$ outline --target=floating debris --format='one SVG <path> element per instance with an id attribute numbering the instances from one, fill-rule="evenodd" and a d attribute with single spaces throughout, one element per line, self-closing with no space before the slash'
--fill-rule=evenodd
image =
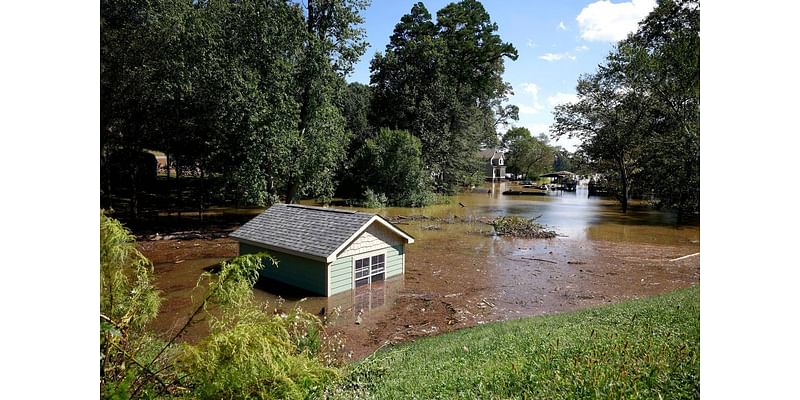
<path id="1" fill-rule="evenodd" d="M 500 217 L 491 222 L 491 224 L 498 235 L 505 235 L 517 237 L 534 238 L 552 238 L 556 237 L 556 232 L 548 230 L 542 225 L 538 223 L 533 219 L 528 219 L 516 216 Z"/>

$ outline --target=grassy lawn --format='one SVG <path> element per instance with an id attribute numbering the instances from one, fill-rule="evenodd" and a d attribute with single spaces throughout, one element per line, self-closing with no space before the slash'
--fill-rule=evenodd
<path id="1" fill-rule="evenodd" d="M 661 296 L 554 316 L 536 317 L 487 325 L 426 339 L 378 352 L 350 368 L 347 384 L 341 397 L 394 398 L 532 398 L 536 399 L 623 398 L 674 399 L 699 398 L 700 366 L 699 286 Z"/>

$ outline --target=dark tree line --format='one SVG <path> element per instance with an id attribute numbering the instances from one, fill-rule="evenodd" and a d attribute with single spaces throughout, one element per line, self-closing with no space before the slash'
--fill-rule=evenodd
<path id="1" fill-rule="evenodd" d="M 136 184 L 138 164 L 132 161 L 144 148 L 165 152 L 177 178 L 186 173 L 200 179 L 199 206 L 202 211 L 207 193 L 225 193 L 241 204 L 262 204 L 274 201 L 281 193 L 289 203 L 301 196 L 332 197 L 335 186 L 332 173 L 346 156 L 348 139 L 341 111 L 336 105 L 338 95 L 345 84 L 343 79 L 366 48 L 359 12 L 367 5 L 362 0 L 309 0 L 304 5 L 282 0 L 250 1 L 106 0 L 101 2 L 101 190 L 105 207 L 110 204 L 111 194 L 123 186 L 129 190 L 131 212 L 135 217 L 140 189 Z M 210 191 L 202 186 L 212 175 L 219 186 Z"/>
<path id="2" fill-rule="evenodd" d="M 605 175 L 621 203 L 623 211 L 627 211 L 629 198 L 634 194 L 653 194 L 661 206 L 677 209 L 680 222 L 687 214 L 699 211 L 700 196 L 699 165 L 700 134 L 699 130 L 700 78 L 699 0 L 663 0 L 639 26 L 637 31 L 619 43 L 595 73 L 581 77 L 577 87 L 579 102 L 558 106 L 555 111 L 554 136 L 577 136 L 584 140 L 579 152 L 591 163 L 592 169 Z"/>
<path id="3" fill-rule="evenodd" d="M 176 195 L 180 197 L 188 176 L 198 190 L 190 198 L 201 211 L 210 202 L 230 201 L 238 205 L 292 202 L 304 196 L 327 200 L 337 194 L 349 197 L 361 195 L 366 189 L 386 194 L 392 203 L 422 205 L 433 191 L 450 192 L 479 180 L 479 163 L 474 158 L 481 144 L 496 144 L 496 127 L 518 117 L 516 107 L 503 105 L 512 89 L 502 79 L 504 58 L 516 59 L 516 50 L 497 36 L 497 27 L 477 0 L 467 0 L 450 4 L 437 13 L 436 22 L 421 2 L 400 20 L 384 53 L 378 53 L 372 61 L 371 86 L 344 82 L 366 47 L 360 12 L 368 5 L 362 0 L 307 0 L 301 4 L 287 0 L 248 1 L 128 0 L 102 0 L 101 4 L 101 200 L 104 207 L 112 207 L 114 198 L 126 198 L 134 218 L 150 167 L 143 149 L 165 152 Z M 382 165 L 410 165 L 407 177 L 389 182 L 373 170 Z M 420 160 L 388 159 L 398 155 L 398 149 L 410 149 Z M 409 187 L 398 187 L 393 182 L 406 182 Z"/>

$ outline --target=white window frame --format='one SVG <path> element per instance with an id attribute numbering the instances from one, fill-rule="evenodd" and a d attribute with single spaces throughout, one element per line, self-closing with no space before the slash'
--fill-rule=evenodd
<path id="1" fill-rule="evenodd" d="M 364 279 L 364 277 L 356 279 L 356 261 L 361 259 L 370 258 L 370 273 L 366 276 L 369 278 L 368 285 L 372 285 L 372 277 L 376 275 L 383 274 L 385 281 L 387 277 L 387 271 L 388 257 L 386 248 L 381 250 L 358 254 L 352 256 L 351 265 L 351 286 L 354 291 L 356 288 L 356 280 Z M 384 267 L 382 272 L 372 274 L 372 268 L 371 257 L 379 255 L 383 255 L 384 261 Z"/>

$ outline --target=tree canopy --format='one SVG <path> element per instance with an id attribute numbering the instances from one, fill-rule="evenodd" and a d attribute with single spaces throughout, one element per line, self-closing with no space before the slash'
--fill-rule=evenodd
<path id="1" fill-rule="evenodd" d="M 640 24 L 638 30 L 620 43 L 595 73 L 581 77 L 577 85 L 578 102 L 555 107 L 554 136 L 575 136 L 583 139 L 581 150 L 589 159 L 595 170 L 607 176 L 625 212 L 632 193 L 653 193 L 660 205 L 677 209 L 680 222 L 686 213 L 699 210 L 699 13 L 699 2 L 691 0 L 664 0 Z"/>
<path id="2" fill-rule="evenodd" d="M 505 59 L 516 60 L 518 51 L 509 43 L 503 42 L 497 33 L 498 28 L 480 3 L 474 0 L 465 0 L 457 3 L 451 3 L 437 12 L 436 21 L 422 3 L 415 4 L 396 26 L 385 51 L 374 56 L 371 66 L 371 84 L 373 88 L 372 115 L 372 126 L 406 130 L 419 139 L 422 145 L 422 157 L 426 167 L 430 170 L 437 188 L 448 192 L 473 182 L 480 176 L 479 165 L 474 156 L 481 144 L 496 144 L 496 126 L 518 116 L 515 108 L 501 105 L 512 89 L 502 79 Z"/>
<path id="3" fill-rule="evenodd" d="M 509 150 L 508 155 L 508 168 L 510 172 L 523 175 L 527 177 L 536 177 L 542 174 L 550 171 L 553 167 L 555 156 L 555 150 L 548 143 L 547 136 L 542 134 L 538 137 L 534 137 L 527 128 L 521 127 L 516 127 L 507 131 L 503 137 L 503 141 Z"/>
<path id="4" fill-rule="evenodd" d="M 364 34 L 359 13 L 367 4 L 359 0 L 308 0 L 305 5 L 280 0 L 223 2 L 104 0 L 101 4 L 101 166 L 105 173 L 113 154 L 141 152 L 144 148 L 165 152 L 178 172 L 202 177 L 217 176 L 221 181 L 220 193 L 228 193 L 246 205 L 272 203 L 281 192 L 292 202 L 297 196 L 330 197 L 334 190 L 333 172 L 345 157 L 349 136 L 335 97 L 355 62 L 365 50 Z M 111 193 L 113 184 L 130 186 L 132 182 L 112 182 L 111 174 L 103 174 L 104 193 Z M 132 197 L 136 196 L 137 188 L 132 186 Z M 203 208 L 203 189 L 199 201 Z"/>

